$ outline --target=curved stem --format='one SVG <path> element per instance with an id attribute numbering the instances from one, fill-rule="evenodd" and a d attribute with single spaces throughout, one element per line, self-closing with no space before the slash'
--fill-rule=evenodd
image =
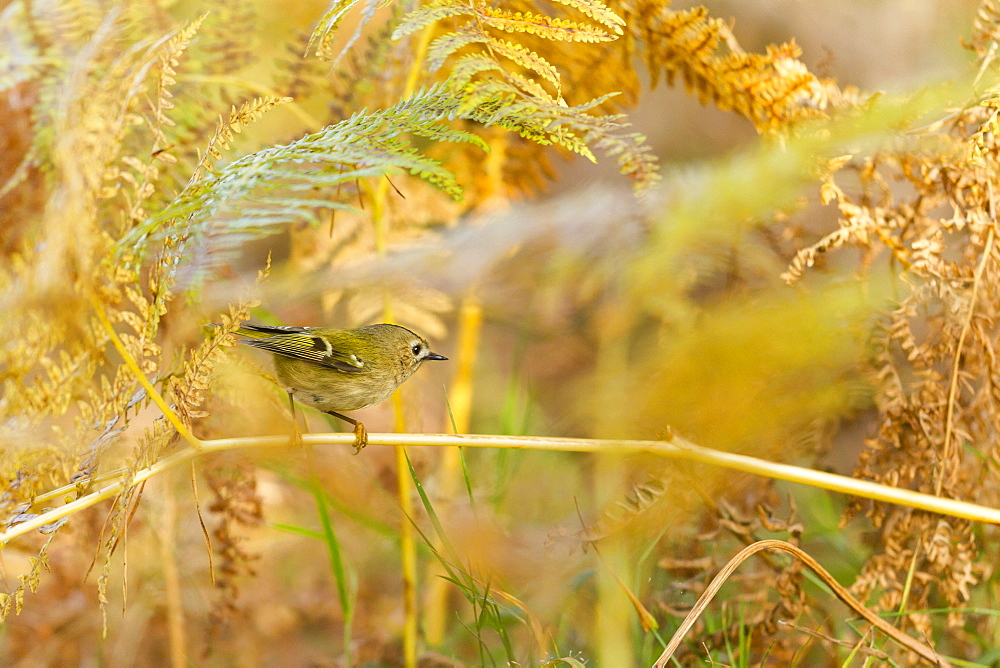
<path id="1" fill-rule="evenodd" d="M 782 540 L 763 540 L 752 544 L 738 552 L 715 577 L 684 620 L 663 652 L 653 665 L 653 668 L 665 668 L 668 662 L 687 633 L 724 583 L 747 558 L 764 550 L 777 550 L 787 552 L 800 560 L 822 580 L 834 593 L 837 597 L 868 622 L 898 643 L 931 664 L 943 667 L 952 666 L 931 648 L 919 642 L 897 629 L 861 603 L 810 555 L 796 546 Z"/>
<path id="2" fill-rule="evenodd" d="M 599 452 L 619 454 L 649 453 L 667 458 L 705 463 L 763 476 L 975 521 L 1000 525 L 1000 509 L 922 493 L 849 477 L 702 447 L 676 436 L 667 441 L 622 440 L 481 435 L 369 433 L 369 446 L 399 446 L 504 448 L 567 452 Z M 135 473 L 133 485 L 204 455 L 231 450 L 258 447 L 289 447 L 288 436 L 275 435 L 199 441 L 200 447 L 187 447 Z M 0 535 L 0 549 L 13 539 L 112 497 L 123 489 L 120 481 L 11 527 Z M 303 435 L 303 443 L 314 446 L 333 445 L 354 446 L 354 434 L 327 433 Z"/>

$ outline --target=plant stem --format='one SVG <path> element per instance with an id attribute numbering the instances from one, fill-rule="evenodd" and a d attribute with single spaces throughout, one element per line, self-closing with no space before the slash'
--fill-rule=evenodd
<path id="1" fill-rule="evenodd" d="M 566 452 L 598 452 L 620 455 L 646 453 L 673 459 L 700 462 L 783 480 L 969 520 L 1000 525 L 1000 509 L 889 486 L 874 482 L 702 447 L 675 435 L 668 441 L 593 439 L 481 435 L 369 433 L 369 446 L 456 447 L 500 448 Z M 132 480 L 135 485 L 201 456 L 217 452 L 258 447 L 289 447 L 289 439 L 283 435 L 199 441 L 201 448 L 188 447 L 136 472 Z M 112 497 L 122 490 L 122 482 L 115 483 L 0 532 L 0 549 L 13 539 Z M 303 434 L 303 443 L 314 446 L 333 445 L 354 446 L 354 435 L 349 433 Z"/>

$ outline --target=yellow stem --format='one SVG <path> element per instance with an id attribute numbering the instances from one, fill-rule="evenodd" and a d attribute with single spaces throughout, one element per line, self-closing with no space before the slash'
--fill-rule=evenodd
<path id="1" fill-rule="evenodd" d="M 403 515 L 400 528 L 401 563 L 403 574 L 404 626 L 403 630 L 404 646 L 404 663 L 408 668 L 416 666 L 417 660 L 418 616 L 417 583 L 417 561 L 415 537 L 410 519 L 414 517 L 409 466 L 407 465 L 405 449 L 401 444 L 394 447 L 397 471 L 397 489 L 401 511 Z"/>
<path id="2" fill-rule="evenodd" d="M 177 502 L 174 493 L 174 475 L 167 475 L 165 483 L 164 507 L 161 519 L 162 525 L 161 559 L 163 568 L 165 588 L 165 603 L 167 611 L 169 647 L 172 668 L 184 668 L 188 665 L 186 651 L 186 640 L 180 578 L 175 551 L 176 540 Z"/>
<path id="3" fill-rule="evenodd" d="M 455 373 L 448 392 L 452 418 L 457 433 L 467 432 L 470 426 L 473 391 L 473 376 L 482 321 L 482 308 L 477 298 L 470 294 L 463 301 L 459 312 L 458 343 Z M 449 610 L 447 603 L 448 596 L 452 589 L 451 583 L 439 576 L 442 572 L 440 564 L 430 563 L 431 575 L 428 579 L 424 625 L 425 636 L 430 646 L 438 646 L 442 642 Z M 458 448 L 449 448 L 443 454 L 439 467 L 440 497 L 449 504 L 455 495 L 460 475 L 460 452 Z"/>
<path id="4" fill-rule="evenodd" d="M 949 516 L 1000 525 L 1000 509 L 954 499 L 946 498 L 839 475 L 701 447 L 675 436 L 669 441 L 590 439 L 487 435 L 420 434 L 369 433 L 369 446 L 399 446 L 505 448 L 544 451 L 602 453 L 624 455 L 646 453 L 673 459 L 700 462 L 851 495 L 915 508 Z M 137 484 L 206 454 L 246 448 L 288 448 L 288 436 L 272 436 L 203 440 L 200 448 L 187 447 L 135 473 L 132 484 Z M 0 548 L 11 540 L 112 497 L 123 489 L 119 481 L 62 506 L 15 525 L 0 534 Z M 303 443 L 315 446 L 331 445 L 354 446 L 355 437 L 349 433 L 303 434 Z"/>
<path id="5" fill-rule="evenodd" d="M 408 668 L 415 668 L 417 664 L 418 619 L 417 598 L 417 566 L 416 545 L 414 531 L 409 519 L 413 517 L 410 476 L 405 451 L 401 445 L 396 447 L 397 483 L 400 506 L 403 513 L 400 529 L 400 547 L 403 573 L 404 607 L 403 649 L 404 665 Z M 376 254 L 381 257 L 386 254 L 388 237 L 386 211 L 389 181 L 387 176 L 378 181 L 373 198 L 373 219 Z M 425 28 L 421 33 L 404 88 L 402 98 L 409 98 L 415 90 L 422 69 L 430 39 L 433 33 L 433 24 Z M 406 428 L 401 394 L 397 391 L 392 395 L 395 415 L 395 427 L 398 432 L 404 432 Z M 393 322 L 391 296 L 386 290 L 384 313 L 384 322 Z"/>
<path id="6" fill-rule="evenodd" d="M 91 297 L 91 301 L 98 319 L 107 332 L 113 344 L 139 382 L 143 386 L 151 400 L 156 404 L 178 432 L 193 448 L 197 449 L 201 447 L 202 442 L 194 436 L 148 380 L 136 361 L 125 347 L 123 342 L 115 331 L 102 306 L 95 298 Z"/>

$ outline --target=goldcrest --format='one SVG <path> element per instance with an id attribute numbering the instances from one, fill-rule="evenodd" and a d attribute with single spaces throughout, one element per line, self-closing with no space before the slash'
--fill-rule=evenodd
<path id="1" fill-rule="evenodd" d="M 392 324 L 377 324 L 351 329 L 268 326 L 245 324 L 235 333 L 248 337 L 239 342 L 273 353 L 277 378 L 288 393 L 294 415 L 294 400 L 353 424 L 355 437 L 355 453 L 367 445 L 367 430 L 361 422 L 340 413 L 372 406 L 386 399 L 426 361 L 448 359 L 431 351 L 426 340 L 408 329 Z"/>

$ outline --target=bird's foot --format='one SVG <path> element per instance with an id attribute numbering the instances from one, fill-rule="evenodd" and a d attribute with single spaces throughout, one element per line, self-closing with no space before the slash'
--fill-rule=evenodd
<path id="1" fill-rule="evenodd" d="M 357 455 L 368 443 L 368 435 L 365 426 L 360 422 L 356 422 L 354 427 L 355 441 L 354 446 L 355 450 L 353 454 Z"/>

